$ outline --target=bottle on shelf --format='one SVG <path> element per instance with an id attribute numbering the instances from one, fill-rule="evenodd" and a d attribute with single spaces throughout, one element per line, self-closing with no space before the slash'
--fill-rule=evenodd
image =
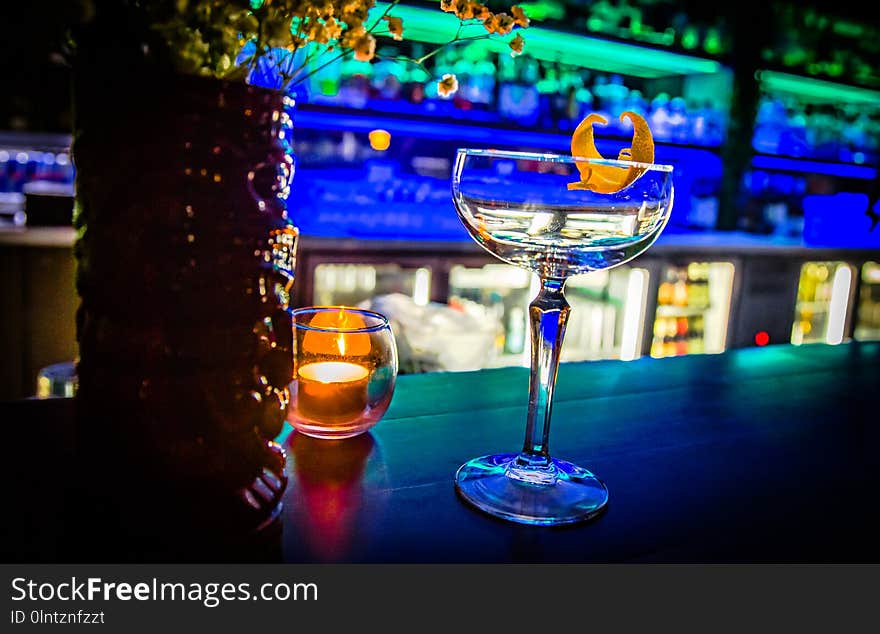
<path id="1" fill-rule="evenodd" d="M 688 142 L 690 138 L 688 126 L 688 122 L 686 102 L 682 97 L 678 96 L 671 99 L 669 103 L 669 117 L 668 121 L 670 137 L 670 140 L 677 142 L 684 143 Z"/>
<path id="2" fill-rule="evenodd" d="M 705 318 L 711 311 L 709 288 L 709 278 L 712 264 L 707 262 L 691 262 L 686 265 L 666 267 L 663 280 L 658 289 L 658 308 L 654 324 L 654 334 L 651 350 L 652 357 L 662 357 L 704 353 L 706 349 L 705 336 Z"/>
<path id="3" fill-rule="evenodd" d="M 711 100 L 705 100 L 702 112 L 706 122 L 706 133 L 703 142 L 709 145 L 720 145 L 725 140 L 726 126 L 726 118 L 722 108 L 714 106 Z M 696 137 L 695 141 L 699 144 L 702 140 Z"/>
<path id="4" fill-rule="evenodd" d="M 552 99 L 553 118 L 555 122 L 555 128 L 560 131 L 572 130 L 584 118 L 579 114 L 583 111 L 578 96 L 580 91 L 584 91 L 584 80 L 578 69 L 570 65 L 560 64 L 558 68 L 559 75 L 557 92 Z M 593 96 L 586 89 L 586 95 L 581 94 L 581 98 L 586 97 L 591 105 Z"/>
<path id="5" fill-rule="evenodd" d="M 503 118 L 525 127 L 534 127 L 538 121 L 540 104 L 539 95 L 536 85 L 539 75 L 539 67 L 537 61 L 528 56 L 524 55 L 513 58 L 501 54 L 500 82 L 498 104 L 499 114 Z"/>
<path id="6" fill-rule="evenodd" d="M 687 274 L 686 270 L 676 269 L 675 277 L 675 281 L 673 285 L 673 297 L 672 304 L 677 307 L 687 307 L 689 303 L 690 290 L 687 278 Z"/>
<path id="7" fill-rule="evenodd" d="M 473 93 L 476 87 L 473 81 L 473 77 L 474 63 L 460 50 L 459 56 L 452 65 L 452 73 L 456 76 L 459 86 L 458 90 L 453 97 L 453 103 L 457 109 L 468 111 L 473 109 L 474 102 L 472 100 Z"/>
<path id="8" fill-rule="evenodd" d="M 370 96 L 370 79 L 372 75 L 372 66 L 368 63 L 359 61 L 352 58 L 341 61 L 340 67 L 340 77 L 338 95 L 338 103 L 344 106 L 357 109 L 365 108 Z"/>
<path id="9" fill-rule="evenodd" d="M 673 267 L 668 267 L 665 272 L 664 281 L 659 285 L 658 292 L 658 306 L 669 306 L 673 305 L 675 277 L 675 273 Z"/>
<path id="10" fill-rule="evenodd" d="M 625 104 L 630 92 L 628 88 L 624 85 L 623 78 L 617 74 L 613 74 L 604 81 L 595 85 L 593 91 L 597 99 L 600 112 L 607 117 L 612 125 L 616 125 L 619 120 L 620 114 L 626 109 Z"/>
<path id="11" fill-rule="evenodd" d="M 701 354 L 705 352 L 705 347 L 704 338 L 705 334 L 704 327 L 704 317 L 701 315 L 697 315 L 691 318 L 692 324 L 691 331 L 691 337 L 689 343 L 689 352 L 692 354 Z"/>
<path id="12" fill-rule="evenodd" d="M 778 154 L 781 135 L 786 125 L 784 106 L 780 100 L 763 95 L 759 103 L 753 142 L 753 146 L 756 151 L 769 154 Z"/>
<path id="13" fill-rule="evenodd" d="M 689 340 L 691 335 L 689 333 L 689 318 L 686 316 L 682 316 L 675 319 L 676 335 L 676 339 L 675 352 L 676 356 L 688 354 L 689 348 Z"/>
<path id="14" fill-rule="evenodd" d="M 814 342 L 823 340 L 825 335 L 830 306 L 830 302 L 835 274 L 838 266 L 849 266 L 839 262 L 808 262 L 802 268 L 798 288 L 798 297 L 796 307 L 796 314 L 792 332 L 792 342 L 797 344 Z"/>
<path id="15" fill-rule="evenodd" d="M 663 356 L 668 357 L 677 356 L 679 348 L 679 338 L 677 326 L 677 320 L 673 317 L 667 317 L 665 320 L 665 330 Z"/>
<path id="16" fill-rule="evenodd" d="M 649 116 L 649 121 L 653 135 L 657 140 L 669 140 L 672 136 L 669 107 L 670 98 L 667 93 L 661 91 L 651 102 L 651 110 Z"/>
<path id="17" fill-rule="evenodd" d="M 484 110 L 489 110 L 494 108 L 494 99 L 496 76 L 497 71 L 496 66 L 491 56 L 482 56 L 473 63 L 469 86 L 468 99 L 477 108 Z"/>
<path id="18" fill-rule="evenodd" d="M 778 153 L 788 156 L 798 157 L 809 156 L 810 152 L 807 137 L 808 131 L 806 114 L 802 108 L 795 105 L 788 108 L 786 112 L 786 117 L 785 126 L 780 135 L 778 149 Z"/>
<path id="19" fill-rule="evenodd" d="M 629 90 L 629 92 L 624 104 L 624 110 L 633 112 L 644 117 L 648 114 L 649 106 L 648 102 L 644 97 L 642 91 L 637 89 Z"/>
<path id="20" fill-rule="evenodd" d="M 688 294 L 688 305 L 692 308 L 704 310 L 709 307 L 710 300 L 709 293 L 709 263 L 701 262 L 691 262 L 687 268 Z"/>
<path id="21" fill-rule="evenodd" d="M 559 95 L 561 86 L 558 75 L 557 69 L 552 65 L 548 65 L 545 69 L 544 75 L 537 83 L 537 89 L 539 94 L 540 126 L 545 129 L 557 129 L 559 118 L 558 107 L 556 101 L 556 96 Z"/>
<path id="22" fill-rule="evenodd" d="M 880 265 L 876 262 L 867 262 L 862 266 L 859 300 L 857 307 L 857 318 L 854 335 L 857 340 L 880 340 Z"/>

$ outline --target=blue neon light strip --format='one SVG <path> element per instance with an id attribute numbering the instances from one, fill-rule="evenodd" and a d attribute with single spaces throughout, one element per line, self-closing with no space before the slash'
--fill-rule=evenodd
<path id="1" fill-rule="evenodd" d="M 812 173 L 851 178 L 870 180 L 876 178 L 876 168 L 867 166 L 833 163 L 817 161 L 794 159 L 783 157 L 759 155 L 752 158 L 752 166 L 756 168 L 805 173 Z"/>
<path id="2" fill-rule="evenodd" d="M 300 109 L 294 114 L 295 128 L 360 132 L 368 133 L 377 128 L 384 129 L 393 134 L 399 134 L 431 139 L 494 145 L 540 147 L 562 150 L 570 145 L 570 137 L 546 133 L 514 130 L 500 130 L 486 127 L 437 121 L 408 119 L 398 116 L 385 118 L 361 114 L 330 112 L 317 112 Z"/>
<path id="3" fill-rule="evenodd" d="M 514 147 L 531 148 L 569 153 L 571 139 L 569 135 L 530 131 L 505 129 L 420 119 L 409 119 L 400 116 L 384 117 L 359 113 L 344 113 L 298 109 L 294 116 L 296 128 L 320 130 L 346 131 L 367 133 L 378 128 L 384 129 L 392 134 L 399 134 L 423 138 L 458 142 L 462 148 L 471 145 L 495 147 Z M 657 143 L 657 161 L 685 161 L 717 159 L 716 155 L 704 149 L 668 145 Z M 602 139 L 597 139 L 598 149 L 611 155 L 616 153 L 625 142 Z"/>

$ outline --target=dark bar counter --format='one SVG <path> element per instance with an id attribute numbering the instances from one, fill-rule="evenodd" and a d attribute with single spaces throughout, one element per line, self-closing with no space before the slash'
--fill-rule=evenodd
<path id="1" fill-rule="evenodd" d="M 612 495 L 608 512 L 590 523 L 563 528 L 536 528 L 500 522 L 469 508 L 457 498 L 451 481 L 456 468 L 468 458 L 497 451 L 515 451 L 521 445 L 527 398 L 527 369 L 521 368 L 401 376 L 389 414 L 369 433 L 348 441 L 325 442 L 286 432 L 279 438 L 288 449 L 289 485 L 282 514 L 281 561 L 299 562 L 880 562 L 876 503 L 880 474 L 880 432 L 877 425 L 880 378 L 880 343 L 853 343 L 836 346 L 774 346 L 730 351 L 721 355 L 562 364 L 553 415 L 552 454 L 590 468 L 606 482 Z M 78 560 L 75 548 L 59 546 L 72 518 L 64 515 L 65 479 L 76 467 L 71 399 L 2 404 L 8 464 L 15 479 L 8 484 L 3 560 L 44 561 Z M 217 552 L 213 561 L 225 561 L 225 553 Z"/>

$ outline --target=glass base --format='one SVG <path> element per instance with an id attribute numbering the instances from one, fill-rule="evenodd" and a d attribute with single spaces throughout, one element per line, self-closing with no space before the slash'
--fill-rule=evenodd
<path id="1" fill-rule="evenodd" d="M 536 467 L 517 463 L 518 454 L 509 453 L 479 457 L 469 461 L 458 469 L 455 479 L 456 490 L 464 500 L 488 514 L 507 520 L 525 524 L 550 526 L 569 524 L 588 520 L 600 514 L 607 506 L 609 495 L 606 486 L 590 472 L 569 462 L 553 459 L 548 466 Z"/>
<path id="2" fill-rule="evenodd" d="M 330 440 L 341 440 L 357 436 L 364 433 L 374 426 L 375 422 L 369 421 L 355 424 L 334 426 L 322 424 L 311 424 L 302 420 L 292 420 L 288 419 L 288 421 L 298 432 L 314 438 Z"/>

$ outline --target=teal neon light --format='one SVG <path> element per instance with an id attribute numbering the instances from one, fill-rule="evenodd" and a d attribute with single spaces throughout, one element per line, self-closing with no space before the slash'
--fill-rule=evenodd
<path id="1" fill-rule="evenodd" d="M 781 92 L 794 94 L 814 103 L 846 103 L 874 105 L 880 107 L 880 92 L 873 90 L 812 78 L 802 77 L 787 73 L 765 70 L 760 70 L 755 74 L 763 88 L 769 92 Z"/>
<path id="2" fill-rule="evenodd" d="M 614 42 L 592 37 L 557 31 L 537 26 L 532 26 L 521 32 L 526 41 L 526 52 L 538 59 L 550 62 L 561 62 L 604 72 L 618 73 L 645 78 L 654 78 L 673 75 L 708 74 L 720 71 L 722 66 L 716 61 L 626 43 Z M 459 26 L 459 20 L 452 14 L 435 9 L 398 5 L 391 10 L 389 14 L 403 19 L 404 37 L 410 40 L 434 44 L 442 44 L 454 38 Z M 507 43 L 516 33 L 503 37 L 492 37 L 484 42 L 488 49 L 497 52 L 509 52 Z M 465 26 L 459 35 L 463 37 L 478 36 L 486 32 L 480 24 Z M 379 2 L 371 11 L 369 20 L 378 20 L 389 4 Z M 377 34 L 382 32 L 381 26 L 376 29 Z"/>

